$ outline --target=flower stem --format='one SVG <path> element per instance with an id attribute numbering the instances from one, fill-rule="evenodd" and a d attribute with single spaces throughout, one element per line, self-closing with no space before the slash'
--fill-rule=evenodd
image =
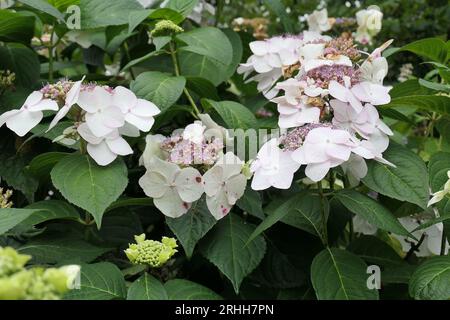
<path id="1" fill-rule="evenodd" d="M 86 154 L 87 150 L 87 148 L 86 141 L 82 139 L 81 138 L 79 143 L 80 145 L 80 153 L 82 154 Z"/>
<path id="2" fill-rule="evenodd" d="M 325 205 L 325 198 L 321 182 L 318 182 L 318 188 L 319 192 L 320 202 L 322 217 L 323 236 L 322 240 L 325 247 L 328 247 L 328 241 L 327 222 L 327 215 Z"/>
<path id="3" fill-rule="evenodd" d="M 131 61 L 131 57 L 129 53 L 129 49 L 128 45 L 126 41 L 124 41 L 123 46 L 126 57 L 129 63 Z M 133 71 L 131 67 L 130 70 L 129 68 L 130 74 L 132 79 L 135 80 L 135 76 Z"/>
<path id="4" fill-rule="evenodd" d="M 445 229 L 442 232 L 441 245 L 440 254 L 441 256 L 445 255 L 445 251 L 447 242 L 447 239 Z"/>
<path id="5" fill-rule="evenodd" d="M 174 42 L 170 40 L 169 46 L 170 44 L 170 53 L 171 55 L 175 73 L 176 77 L 181 75 L 178 61 L 176 53 L 176 46 Z M 200 112 L 194 100 L 190 94 L 187 88 L 186 87 L 182 89 L 186 97 L 193 108 L 195 113 L 196 118 L 200 113 Z"/>
<path id="6" fill-rule="evenodd" d="M 53 54 L 53 47 L 54 49 L 53 42 L 54 32 L 54 28 L 52 28 L 52 30 L 50 38 L 50 43 L 48 47 L 49 61 L 49 74 L 48 79 L 50 83 L 52 83 L 54 79 L 53 74 L 53 63 L 54 59 Z"/>
<path id="7" fill-rule="evenodd" d="M 414 245 L 412 245 L 410 249 L 407 253 L 404 259 L 406 261 L 408 261 L 411 256 L 412 256 L 414 252 L 418 251 L 419 248 L 422 244 L 425 239 L 425 232 L 420 238 L 418 242 Z"/>

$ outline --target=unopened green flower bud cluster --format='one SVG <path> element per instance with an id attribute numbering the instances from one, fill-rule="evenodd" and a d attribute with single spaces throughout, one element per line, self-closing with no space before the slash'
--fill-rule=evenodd
<path id="1" fill-rule="evenodd" d="M 147 265 L 153 268 L 157 268 L 161 267 L 178 251 L 174 248 L 178 247 L 176 240 L 173 238 L 163 237 L 161 242 L 153 240 L 145 240 L 145 234 L 141 234 L 140 236 L 135 236 L 136 244 L 130 244 L 128 249 L 125 250 L 126 255 L 131 262 L 135 264 L 142 264 Z"/>
<path id="2" fill-rule="evenodd" d="M 184 32 L 184 29 L 176 24 L 170 20 L 162 20 L 158 22 L 157 22 L 154 29 L 151 32 L 151 36 L 155 37 L 164 36 L 168 36 L 179 33 Z"/>
<path id="3" fill-rule="evenodd" d="M 15 79 L 15 73 L 14 73 L 9 70 L 0 70 L 0 88 L 7 88 L 13 86 Z"/>
<path id="4" fill-rule="evenodd" d="M 13 204 L 10 200 L 11 197 L 13 193 L 11 190 L 6 190 L 5 192 L 3 188 L 0 188 L 0 208 L 11 208 Z"/>
<path id="5" fill-rule="evenodd" d="M 59 268 L 37 268 L 25 269 L 25 266 L 32 256 L 20 254 L 12 248 L 8 247 L 0 247 L 0 300 L 58 300 L 71 288 L 81 268 L 75 265 L 66 266 Z"/>

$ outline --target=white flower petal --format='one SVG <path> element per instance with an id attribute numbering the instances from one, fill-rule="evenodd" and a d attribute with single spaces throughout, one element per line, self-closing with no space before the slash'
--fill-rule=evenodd
<path id="1" fill-rule="evenodd" d="M 144 99 L 138 99 L 138 100 L 135 106 L 132 110 L 132 113 L 139 116 L 148 117 L 155 116 L 159 114 L 160 112 L 159 108 L 153 103 Z"/>
<path id="2" fill-rule="evenodd" d="M 154 171 L 147 171 L 139 180 L 139 184 L 143 190 L 146 195 L 152 198 L 159 198 L 163 196 L 167 191 L 169 189 L 169 185 L 166 179 L 166 177 L 159 173 Z"/>
<path id="3" fill-rule="evenodd" d="M 214 166 L 208 170 L 203 176 L 204 186 L 204 190 L 207 195 L 211 197 L 212 196 L 216 195 L 220 188 L 221 188 L 224 181 L 223 178 L 223 171 L 222 167 L 218 166 Z"/>
<path id="4" fill-rule="evenodd" d="M 168 189 L 162 197 L 154 199 L 154 203 L 157 208 L 165 215 L 172 218 L 176 218 L 180 217 L 186 213 L 192 205 L 184 201 L 183 201 L 174 187 Z"/>
<path id="5" fill-rule="evenodd" d="M 15 132 L 18 136 L 23 137 L 41 121 L 43 117 L 42 111 L 32 112 L 25 109 L 21 109 L 20 111 L 11 116 L 11 113 L 6 121 L 6 126 L 11 130 Z"/>
<path id="6" fill-rule="evenodd" d="M 125 113 L 129 112 L 134 108 L 137 103 L 137 98 L 135 94 L 130 90 L 122 86 L 119 86 L 114 89 L 114 91 L 112 99 L 112 104 L 115 106 L 119 107 L 123 113 Z"/>
<path id="7" fill-rule="evenodd" d="M 96 163 L 102 166 L 105 166 L 111 163 L 117 158 L 117 154 L 111 151 L 105 141 L 100 142 L 102 143 L 96 144 L 92 144 L 88 143 L 87 148 L 88 154 L 94 159 Z"/>
<path id="8" fill-rule="evenodd" d="M 107 144 L 111 151 L 118 155 L 122 155 L 123 156 L 128 155 L 133 153 L 133 151 L 126 140 L 119 136 L 117 138 L 113 139 L 107 139 L 105 140 Z"/>
<path id="9" fill-rule="evenodd" d="M 221 188 L 215 196 L 211 197 L 207 196 L 206 199 L 207 206 L 212 215 L 214 216 L 216 220 L 219 220 L 227 215 L 230 211 L 232 206 L 228 203 L 227 198 L 224 191 Z"/>
<path id="10" fill-rule="evenodd" d="M 55 101 L 48 99 L 43 99 L 35 104 L 28 107 L 28 110 L 32 112 L 35 112 L 47 110 L 57 111 L 59 109 L 58 105 Z"/>
<path id="11" fill-rule="evenodd" d="M 153 125 L 155 121 L 156 120 L 152 117 L 146 117 L 138 116 L 132 113 L 129 113 L 125 115 L 125 121 L 129 124 L 144 132 L 149 132 Z"/>
<path id="12" fill-rule="evenodd" d="M 34 91 L 28 96 L 23 105 L 25 107 L 29 107 L 34 105 L 40 102 L 43 98 L 43 94 L 39 91 Z"/>
<path id="13" fill-rule="evenodd" d="M 113 105 L 112 96 L 104 87 L 96 86 L 92 91 L 88 90 L 80 92 L 77 104 L 84 110 L 89 113 L 94 113 L 105 108 Z"/>
<path id="14" fill-rule="evenodd" d="M 328 172 L 330 168 L 330 163 L 328 162 L 325 162 L 321 163 L 311 163 L 306 166 L 305 173 L 308 178 L 315 182 L 321 181 L 326 175 Z"/>
<path id="15" fill-rule="evenodd" d="M 240 199 L 243 195 L 245 191 L 247 183 L 247 181 L 246 177 L 242 174 L 239 174 L 235 176 L 228 179 L 225 183 L 225 188 L 224 188 L 228 201 L 229 205 L 234 205 L 238 199 Z"/>
<path id="16" fill-rule="evenodd" d="M 199 171 L 191 167 L 187 167 L 180 171 L 175 179 L 175 183 L 176 189 L 183 200 L 190 203 L 195 201 L 200 198 L 204 191 L 203 183 L 203 179 Z"/>

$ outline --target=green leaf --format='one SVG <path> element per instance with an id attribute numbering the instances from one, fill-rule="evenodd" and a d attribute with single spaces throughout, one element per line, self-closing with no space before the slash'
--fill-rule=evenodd
<path id="1" fill-rule="evenodd" d="M 245 277 L 253 271 L 263 259 L 266 247 L 265 241 L 260 235 L 247 245 L 245 243 L 255 229 L 251 224 L 245 223 L 241 218 L 234 214 L 230 213 L 218 223 L 215 227 L 201 243 L 201 253 L 212 263 L 232 282 L 235 292 L 238 293 L 240 285 Z"/>
<path id="2" fill-rule="evenodd" d="M 24 15 L 20 13 L 15 12 L 6 10 L 0 10 L 0 41 L 4 41 L 15 42 L 19 41 L 26 44 L 30 41 L 34 34 L 34 30 L 35 20 L 33 16 Z"/>
<path id="3" fill-rule="evenodd" d="M 395 216 L 378 202 L 371 198 L 358 192 L 351 190 L 342 190 L 337 192 L 335 196 L 346 208 L 355 214 L 359 215 L 373 225 L 381 229 L 400 235 L 409 236 L 409 232 L 404 228 Z"/>
<path id="4" fill-rule="evenodd" d="M 201 97 L 211 99 L 220 99 L 216 87 L 208 80 L 203 78 L 197 77 L 187 77 L 187 85 L 186 83 L 187 88 L 197 93 Z"/>
<path id="5" fill-rule="evenodd" d="M 24 208 L 29 209 L 36 211 L 30 215 L 30 217 L 21 222 L 16 228 L 20 228 L 22 230 L 26 230 L 31 228 L 41 223 L 51 220 L 59 219 L 72 220 L 78 220 L 80 216 L 78 212 L 74 207 L 67 203 L 63 201 L 57 200 L 46 200 L 42 201 L 36 202 Z"/>
<path id="6" fill-rule="evenodd" d="M 259 192 L 258 192 L 254 190 L 249 187 L 247 187 L 245 191 L 243 196 L 236 202 L 236 205 L 244 211 L 251 215 L 261 219 L 265 219 L 265 215 L 262 208 L 262 201 Z"/>
<path id="7" fill-rule="evenodd" d="M 442 91 L 448 93 L 450 92 L 450 85 L 446 84 L 437 83 L 437 82 L 428 81 L 423 79 L 419 79 L 419 84 L 425 87 L 435 91 Z"/>
<path id="8" fill-rule="evenodd" d="M 253 113 L 248 109 L 244 106 L 236 102 L 232 101 L 223 101 L 219 102 L 208 99 L 202 99 L 202 104 L 206 107 L 212 107 L 221 117 L 229 128 L 239 129 L 238 128 L 244 129 L 255 128 L 256 126 L 256 119 Z"/>
<path id="9" fill-rule="evenodd" d="M 311 279 L 316 295 L 319 300 L 379 300 L 378 291 L 369 289 L 366 284 L 368 276 L 367 272 L 367 267 L 363 260 L 357 256 L 347 251 L 335 248 L 326 248 L 315 257 L 311 266 Z"/>
<path id="10" fill-rule="evenodd" d="M 9 43 L 2 46 L 0 46 L 0 69 L 9 70 L 15 73 L 16 77 L 15 83 L 17 86 L 28 87 L 33 87 L 38 81 L 40 77 L 40 63 L 37 54 L 29 48 L 21 44 L 13 43 Z"/>
<path id="11" fill-rule="evenodd" d="M 260 224 L 257 229 L 264 230 L 266 226 L 270 226 L 271 221 L 275 222 L 280 221 L 291 226 L 305 231 L 313 235 L 323 238 L 323 231 L 322 216 L 319 196 L 303 192 L 295 195 L 285 200 L 277 200 L 272 204 L 265 208 L 268 214 L 269 214 L 265 221 L 268 221 Z"/>
<path id="12" fill-rule="evenodd" d="M 25 159 L 19 155 L 11 156 L 13 157 L 3 158 L 1 153 L 0 158 L 2 164 L 0 167 L 0 177 L 7 182 L 7 184 L 17 190 L 21 191 L 26 197 L 30 202 L 34 201 L 34 194 L 37 190 L 38 186 L 38 181 L 27 171 L 25 167 L 26 163 Z"/>
<path id="13" fill-rule="evenodd" d="M 128 183 L 127 173 L 127 169 L 122 159 L 118 159 L 108 166 L 98 166 L 92 159 L 85 155 L 75 154 L 71 154 L 60 161 L 53 169 L 51 173 L 52 181 L 54 185 L 68 201 L 86 210 L 93 215 L 97 225 L 100 229 L 102 217 L 107 207 L 119 197 L 125 189 Z"/>
<path id="14" fill-rule="evenodd" d="M 406 81 L 398 83 L 393 86 L 392 90 L 389 91 L 389 94 L 391 97 L 393 99 L 401 97 L 419 95 L 428 95 L 434 93 L 430 90 L 420 85 L 418 80 L 416 79 L 411 79 Z"/>
<path id="15" fill-rule="evenodd" d="M 382 275 L 381 280 L 383 284 L 408 284 L 417 266 L 415 265 L 410 265 L 405 263 L 399 266 L 388 267 L 384 269 Z"/>
<path id="16" fill-rule="evenodd" d="M 383 154 L 384 158 L 397 166 L 395 168 L 375 161 L 368 161 L 368 175 L 362 180 L 365 185 L 371 189 L 386 196 L 403 201 L 407 201 L 411 203 L 416 204 L 422 208 L 426 208 L 429 197 L 428 184 L 427 186 L 428 176 L 426 167 L 422 159 L 417 155 L 408 149 L 398 144 L 391 141 L 389 148 Z"/>
<path id="17" fill-rule="evenodd" d="M 448 49 L 446 43 L 442 40 L 438 38 L 425 38 L 427 39 L 422 39 L 411 43 L 404 46 L 397 52 L 404 51 L 408 51 L 416 54 L 426 59 L 430 59 L 433 61 L 444 63 L 447 61 L 447 55 Z"/>
<path id="18" fill-rule="evenodd" d="M 40 180 L 42 180 L 49 177 L 51 171 L 54 166 L 63 158 L 68 155 L 68 153 L 60 152 L 48 152 L 39 155 L 34 158 L 30 163 L 28 167 L 28 171 L 35 177 Z"/>
<path id="19" fill-rule="evenodd" d="M 13 228 L 25 220 L 32 214 L 36 212 L 36 210 L 28 209 L 3 208 L 0 211 L 0 235 L 2 235 L 6 232 Z"/>
<path id="20" fill-rule="evenodd" d="M 90 29 L 111 26 L 129 24 L 129 15 L 137 10 L 143 10 L 143 8 L 137 0 L 129 0 L 125 1 L 119 0 L 111 0 L 107 1 L 101 0 L 80 0 L 81 17 L 81 25 L 82 29 Z"/>
<path id="21" fill-rule="evenodd" d="M 148 273 L 144 273 L 140 278 L 133 282 L 133 284 L 129 287 L 127 296 L 127 300 L 167 300 L 168 298 L 166 291 L 163 285 L 155 278 Z"/>
<path id="22" fill-rule="evenodd" d="M 79 239 L 69 237 L 69 238 L 44 238 L 35 238 L 19 248 L 18 251 L 23 254 L 28 254 L 32 256 L 32 262 L 39 264 L 55 264 L 67 261 L 86 262 L 91 262 L 99 256 L 106 252 L 110 251 L 112 249 L 94 246 L 87 242 Z"/>
<path id="23" fill-rule="evenodd" d="M 106 212 L 107 212 L 120 208 L 134 206 L 153 206 L 153 200 L 150 198 L 124 198 L 116 201 L 111 204 L 106 210 Z"/>
<path id="24" fill-rule="evenodd" d="M 204 237 L 207 233 L 216 223 L 216 219 L 212 216 L 207 207 L 204 198 L 203 198 L 194 204 L 186 214 L 178 218 L 172 218 L 166 217 L 166 223 L 180 242 L 184 249 L 187 257 L 191 258 L 195 247 L 198 241 Z"/>
<path id="25" fill-rule="evenodd" d="M 170 74 L 152 71 L 142 73 L 133 81 L 131 82 L 130 89 L 139 97 L 151 101 L 162 111 L 163 111 L 173 105 L 179 98 L 183 92 L 187 80 L 183 77 L 170 76 Z"/>
<path id="26" fill-rule="evenodd" d="M 374 264 L 385 267 L 397 267 L 405 264 L 401 258 L 395 251 L 395 250 L 386 243 L 378 238 L 374 236 L 363 235 L 351 242 L 347 249 L 348 250 L 356 254 L 368 263 L 370 264 Z"/>
<path id="27" fill-rule="evenodd" d="M 391 108 L 400 107 L 417 108 L 431 112 L 436 112 L 440 114 L 450 115 L 450 97 L 441 95 L 414 95 L 410 96 L 406 96 L 397 98 L 393 98 L 389 104 L 382 106 L 382 108 Z"/>
<path id="28" fill-rule="evenodd" d="M 223 29 L 222 31 L 227 37 L 232 47 L 232 59 L 228 67 L 225 75 L 227 79 L 231 77 L 232 77 L 240 63 L 241 63 L 243 54 L 243 47 L 241 39 L 237 32 L 236 32 L 231 29 Z"/>
<path id="29" fill-rule="evenodd" d="M 179 47 L 178 55 L 181 72 L 184 76 L 193 77 L 200 77 L 208 80 L 216 86 L 229 78 L 230 70 L 236 63 L 235 59 L 237 59 L 239 52 L 233 52 L 234 48 L 230 42 L 228 35 L 216 28 L 209 27 L 207 28 L 195 29 L 189 32 L 183 33 L 177 36 L 179 40 L 187 43 L 188 45 L 183 47 Z"/>
<path id="30" fill-rule="evenodd" d="M 180 46 L 178 49 L 179 52 L 185 51 L 194 53 L 202 56 L 206 56 L 226 66 L 228 66 L 231 62 L 233 57 L 232 46 L 226 35 L 219 29 L 212 27 L 204 27 L 202 28 L 198 28 L 187 32 L 181 33 L 176 36 L 176 39 L 186 44 L 185 46 Z"/>
<path id="31" fill-rule="evenodd" d="M 313 235 L 323 238 L 324 233 L 322 219 L 322 211 L 320 203 L 320 199 L 318 195 L 313 195 L 305 193 L 306 194 L 301 194 L 289 200 L 289 212 L 281 221 L 286 224 L 308 232 Z M 327 202 L 325 202 L 325 207 L 326 215 L 328 215 L 329 210 L 329 206 Z"/>
<path id="32" fill-rule="evenodd" d="M 436 256 L 427 260 L 420 265 L 413 274 L 409 283 L 409 292 L 412 297 L 418 300 L 450 300 L 450 256 Z"/>
<path id="33" fill-rule="evenodd" d="M 259 285 L 271 288 L 283 288 L 281 289 L 299 287 L 302 285 L 306 284 L 307 277 L 305 272 L 297 267 L 290 261 L 289 256 L 278 249 L 273 242 L 268 242 L 267 252 L 264 258 L 256 270 L 251 275 L 251 281 L 257 281 Z"/>
<path id="34" fill-rule="evenodd" d="M 101 262 L 101 263 L 81 265 L 81 278 L 80 289 L 76 290 L 72 290 L 66 294 L 65 299 L 72 300 L 100 300 L 123 299 L 126 297 L 126 285 L 121 272 L 114 264 L 106 262 Z"/>
<path id="35" fill-rule="evenodd" d="M 56 8 L 61 12 L 66 12 L 67 8 L 72 5 L 79 5 L 80 1 L 81 0 L 47 0 L 50 4 Z"/>
<path id="36" fill-rule="evenodd" d="M 168 281 L 164 285 L 168 295 L 169 300 L 222 300 L 222 297 L 217 294 L 213 291 L 208 288 L 194 282 L 183 279 L 174 279 Z"/>
<path id="37" fill-rule="evenodd" d="M 379 108 L 378 110 L 380 114 L 384 117 L 387 117 L 395 120 L 402 121 L 409 124 L 414 125 L 415 125 L 415 122 L 399 111 L 393 108 Z"/>
<path id="38" fill-rule="evenodd" d="M 64 15 L 57 9 L 45 0 L 20 0 L 20 2 L 26 5 L 45 13 L 55 18 L 61 22 L 63 22 L 64 18 Z"/>
<path id="39" fill-rule="evenodd" d="M 450 152 L 439 152 L 432 155 L 428 164 L 428 170 L 430 181 L 430 185 L 432 192 L 436 192 L 443 189 L 444 185 L 449 179 L 446 172 L 450 170 Z"/>
<path id="40" fill-rule="evenodd" d="M 430 159 L 428 166 L 428 171 L 430 180 L 430 186 L 433 193 L 444 189 L 444 186 L 448 179 L 447 173 L 450 169 L 450 152 L 438 152 L 433 155 Z M 442 216 L 450 216 L 450 197 L 447 196 L 438 203 L 436 205 L 440 212 Z"/>
<path id="41" fill-rule="evenodd" d="M 185 17 L 189 16 L 195 6 L 198 4 L 199 0 L 169 0 L 166 6 L 166 7 L 174 10 L 180 13 Z"/>
<path id="42" fill-rule="evenodd" d="M 102 226 L 100 230 L 92 229 L 92 239 L 95 239 L 95 244 L 110 247 L 117 247 L 126 246 L 131 243 L 135 242 L 134 236 L 144 233 L 141 221 L 138 215 L 130 208 L 120 208 L 122 209 L 110 212 L 105 216 L 102 222 Z"/>

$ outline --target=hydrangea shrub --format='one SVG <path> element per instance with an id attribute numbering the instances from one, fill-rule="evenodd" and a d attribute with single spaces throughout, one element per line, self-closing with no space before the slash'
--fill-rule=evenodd
<path id="1" fill-rule="evenodd" d="M 202 299 L 300 299 L 339 300 L 401 298 L 422 299 L 450 299 L 449 245 L 450 221 L 449 77 L 450 45 L 440 38 L 420 39 L 404 46 L 396 46 L 396 39 L 383 39 L 383 11 L 376 5 L 358 9 L 354 16 L 332 17 L 323 5 L 301 17 L 297 27 L 290 18 L 293 12 L 280 1 L 270 1 L 269 9 L 283 21 L 284 34 L 272 34 L 271 21 L 263 17 L 238 17 L 226 24 L 221 21 L 222 5 L 192 0 L 145 1 L 141 0 L 82 1 L 9 1 L 0 11 L 0 158 L 0 299 L 188 299 L 193 296 Z M 388 80 L 390 58 L 410 54 L 424 60 L 430 72 L 421 78 L 405 67 L 396 83 Z M 69 260 L 78 264 L 59 267 Z"/>

